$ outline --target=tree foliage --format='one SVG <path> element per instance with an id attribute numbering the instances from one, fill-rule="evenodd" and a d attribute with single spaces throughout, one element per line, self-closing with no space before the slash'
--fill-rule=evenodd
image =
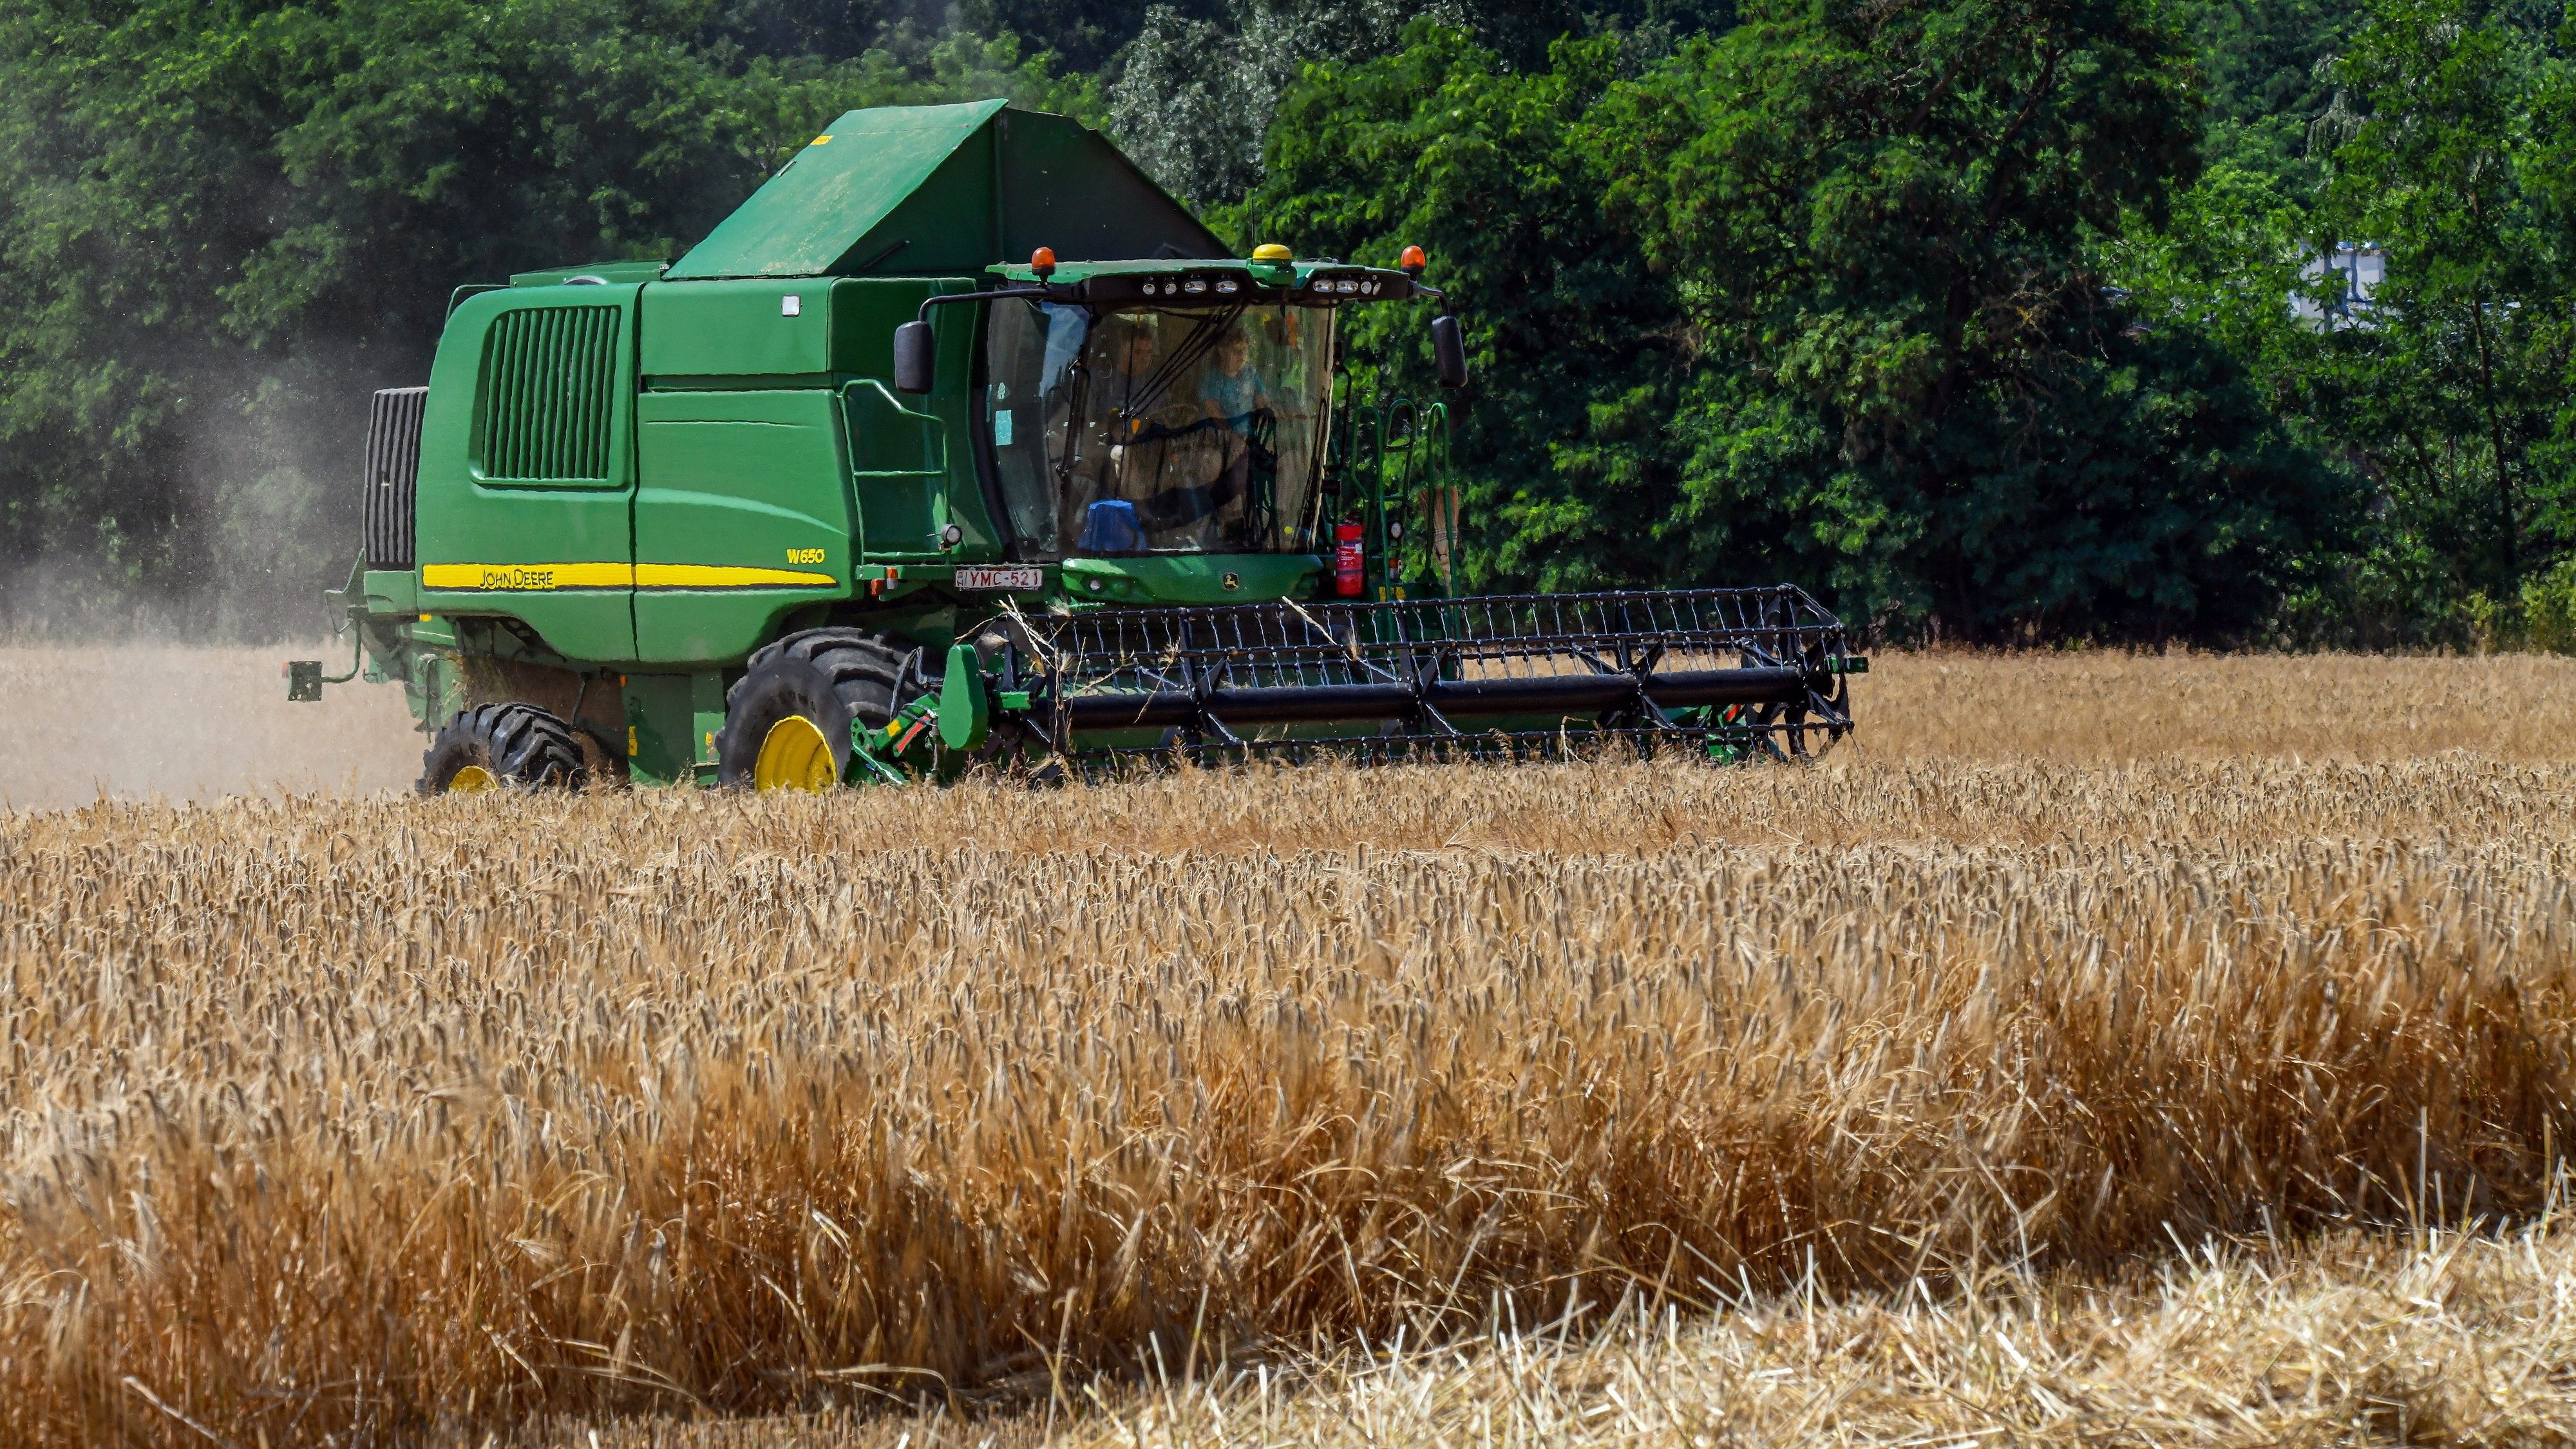
<path id="1" fill-rule="evenodd" d="M 372 0 L 29 0 L 1 17 L 0 180 L 0 438 L 0 582 L 20 615 L 59 599 L 209 591 L 249 616 L 308 599 L 345 559 L 354 491 L 342 486 L 367 391 L 421 379 L 453 287 L 568 261 L 674 255 L 719 219 L 821 123 L 847 106 L 1003 94 L 1056 110 L 1095 111 L 1088 85 L 1059 81 L 1010 40 L 954 36 L 909 65 L 881 50 L 842 62 L 746 55 L 724 31 L 741 14 L 689 0 Z"/>
<path id="2" fill-rule="evenodd" d="M 2337 150 L 2317 218 L 2319 235 L 2385 241 L 2391 267 L 2360 322 L 2338 336 L 2335 410 L 2429 550 L 2453 562 L 2460 588 L 2499 595 L 2511 594 L 2532 563 L 2563 550 L 2569 542 L 2564 456 L 2549 459 L 2567 384 L 2576 285 L 2556 190 L 2570 153 L 2563 139 L 2535 133 L 2534 99 L 2557 105 L 2563 92 L 2530 38 L 2457 0 L 2384 0 L 2337 69 L 2366 116 Z"/>
<path id="3" fill-rule="evenodd" d="M 1787 577 L 1825 589 L 1849 607 L 1968 638 L 2074 633 L 2224 636 L 2253 628 L 2340 504 L 2335 478 L 2285 434 L 2234 361 L 2200 337 L 2139 328 L 2089 258 L 2093 237 L 2157 215 L 2198 166 L 2192 77 L 2178 38 L 2142 4 L 1960 0 L 1897 6 L 1780 3 L 1627 79 L 1605 42 L 1562 44 L 1547 74 L 1508 77 L 1461 37 L 1424 33 L 1403 57 L 1318 73 L 1281 116 L 1270 176 L 1247 210 L 1298 243 L 1365 257 L 1423 237 L 1465 303 L 1484 368 L 1468 440 L 1477 498 L 1500 527 L 1480 562 L 1489 576 L 1550 586 Z"/>
<path id="4" fill-rule="evenodd" d="M 0 14 L 0 615 L 63 599 L 171 598 L 257 628 L 341 566 L 353 524 L 347 474 L 366 391 L 420 379 L 453 287 L 535 267 L 682 251 L 825 119 L 848 106 L 1000 96 L 1100 123 L 1226 234 L 1379 264 L 1418 241 L 1467 325 L 1479 378 L 1456 403 L 1478 583 L 1555 588 L 1795 579 L 1897 632 L 1985 640 L 2081 637 L 2463 644 L 2558 636 L 2559 584 L 2576 544 L 2568 238 L 2576 234 L 2576 106 L 2558 0 L 1759 0 L 1520 0 L 1410 8 L 1356 0 L 378 0 L 22 0 Z M 1364 385 L 1429 389 L 1428 342 L 1417 311 L 1360 309 L 1346 334 Z M 2356 244 L 2385 250 L 2389 280 L 2349 309 L 2323 262 Z"/>

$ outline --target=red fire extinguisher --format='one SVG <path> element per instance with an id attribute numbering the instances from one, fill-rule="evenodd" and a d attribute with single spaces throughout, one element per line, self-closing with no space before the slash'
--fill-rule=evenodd
<path id="1" fill-rule="evenodd" d="M 1336 555 L 1335 583 L 1337 596 L 1356 599 L 1364 592 L 1364 571 L 1363 526 L 1356 522 L 1340 522 L 1335 525 Z"/>

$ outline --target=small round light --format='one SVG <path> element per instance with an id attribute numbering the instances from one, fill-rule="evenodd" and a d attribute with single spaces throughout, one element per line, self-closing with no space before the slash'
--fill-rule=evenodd
<path id="1" fill-rule="evenodd" d="M 1235 281 L 1229 279 L 1216 282 L 1215 290 L 1222 295 L 1230 295 L 1238 290 L 1238 285 Z"/>
<path id="2" fill-rule="evenodd" d="M 1408 245 L 1401 254 L 1399 264 L 1400 268 L 1409 274 L 1417 276 L 1427 267 L 1427 259 L 1424 250 L 1418 245 Z"/>
<path id="3" fill-rule="evenodd" d="M 1194 295 L 1205 292 L 1207 288 L 1206 282 L 1202 279 L 1192 278 L 1186 280 L 1182 285 L 1184 292 Z"/>
<path id="4" fill-rule="evenodd" d="M 1030 263 L 1033 274 L 1042 282 L 1048 279 L 1057 266 L 1056 256 L 1050 247 L 1040 246 L 1032 254 Z"/>

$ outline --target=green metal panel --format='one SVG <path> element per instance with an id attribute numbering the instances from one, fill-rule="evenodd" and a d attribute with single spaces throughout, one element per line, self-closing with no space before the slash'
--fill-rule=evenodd
<path id="1" fill-rule="evenodd" d="M 984 329 L 986 306 L 979 304 L 934 308 L 933 319 L 937 341 L 937 383 L 925 409 L 940 420 L 951 445 L 948 449 L 943 519 L 961 529 L 961 544 L 943 556 L 947 562 L 977 562 L 1001 557 L 1001 533 L 989 508 L 972 441 L 976 418 L 973 370 Z"/>
<path id="2" fill-rule="evenodd" d="M 983 686 L 980 661 L 973 645 L 957 641 L 947 649 L 938 707 L 938 721 L 942 741 L 950 750 L 971 751 L 983 745 L 989 734 L 990 714 L 989 699 Z"/>
<path id="3" fill-rule="evenodd" d="M 897 325 L 914 319 L 923 301 L 933 293 L 971 290 L 978 284 L 969 277 L 943 280 L 907 279 L 837 279 L 831 289 L 834 370 L 851 375 L 888 379 L 892 376 L 892 336 Z"/>
<path id="4" fill-rule="evenodd" d="M 844 113 L 669 271 L 669 279 L 823 275 L 848 256 L 862 239 L 917 190 L 1006 104 L 999 100 L 924 107 L 885 107 Z"/>
<path id="5" fill-rule="evenodd" d="M 666 273 L 667 280 L 825 275 L 972 273 L 1045 244 L 1065 258 L 1149 257 L 1168 248 L 1183 255 L 1221 256 L 1224 245 L 1102 138 L 1064 117 L 1005 109 L 1001 100 L 943 106 L 874 108 L 844 114 Z"/>
<path id="6" fill-rule="evenodd" d="M 635 283 L 656 281 L 669 263 L 659 260 L 621 260 L 589 263 L 530 272 L 511 274 L 510 285 L 514 287 L 550 286 L 564 284 L 576 278 L 592 278 L 609 283 Z"/>
<path id="7" fill-rule="evenodd" d="M 1026 261 L 1038 246 L 1049 247 L 1061 261 L 1172 256 L 1215 258 L 1227 256 L 1229 248 L 1099 134 L 1062 115 L 1015 110 L 1002 113 L 993 123 L 1000 203 L 999 250 L 988 262 Z M 898 254 L 889 264 L 904 265 L 905 254 Z"/>
<path id="8" fill-rule="evenodd" d="M 711 663 L 737 661 L 770 636 L 779 616 L 803 606 L 849 596 L 856 521 L 841 413 L 834 394 L 824 390 L 650 392 L 638 400 L 640 485 L 635 509 L 636 587 L 634 607 L 639 659 L 657 663 Z"/>
<path id="9" fill-rule="evenodd" d="M 862 541 L 871 559 L 937 556 L 949 483 L 947 430 L 937 418 L 908 408 L 882 382 L 864 380 L 850 384 L 843 397 L 856 490 L 863 520 Z"/>
<path id="10" fill-rule="evenodd" d="M 726 720 L 726 690 L 722 675 L 712 672 L 699 672 L 691 676 L 691 691 L 693 768 L 697 781 L 702 784 L 716 784 L 719 763 L 715 739 Z"/>
<path id="11" fill-rule="evenodd" d="M 1317 555 L 1278 554 L 1186 555 L 1125 558 L 1069 558 L 1062 563 L 1063 588 L 1074 599 L 1111 604 L 1217 604 L 1275 600 L 1301 594 L 1323 573 L 1324 561 Z"/>
<path id="12" fill-rule="evenodd" d="M 628 674 L 622 692 L 628 728 L 628 765 L 633 778 L 640 783 L 665 785 L 712 781 L 716 762 L 713 736 L 722 727 L 724 686 L 720 673 L 705 671 L 685 674 Z"/>
<path id="13" fill-rule="evenodd" d="M 890 377 L 892 334 L 933 292 L 967 290 L 976 284 L 966 276 L 949 279 L 746 279 L 647 285 L 641 296 L 642 369 L 647 389 L 682 387 L 817 386 L 858 376 Z"/>
<path id="14" fill-rule="evenodd" d="M 973 273 L 1000 255 L 993 150 L 988 133 L 980 132 L 952 151 L 928 180 L 901 198 L 876 225 L 856 237 L 835 270 L 856 272 L 862 268 L 881 273 Z"/>
<path id="15" fill-rule="evenodd" d="M 411 616 L 417 612 L 419 595 L 417 575 L 409 570 L 366 570 L 362 577 L 360 598 L 368 613 L 395 616 Z"/>
<path id="16" fill-rule="evenodd" d="M 469 297 L 450 315 L 434 364 L 425 412 L 417 502 L 419 606 L 426 613 L 515 617 L 536 630 L 550 647 L 568 658 L 606 662 L 632 659 L 633 370 L 636 283 L 504 290 Z M 494 477 L 491 465 L 524 474 Z"/>
<path id="17" fill-rule="evenodd" d="M 910 319 L 923 296 L 971 289 L 972 283 L 962 278 L 924 283 L 855 282 L 842 284 L 873 300 L 858 308 L 857 334 L 873 345 L 858 360 L 870 365 L 843 392 L 862 523 L 864 558 L 881 561 L 981 562 L 1000 558 L 999 534 L 985 499 L 969 434 L 973 388 L 968 384 L 981 327 L 981 305 L 934 308 L 930 315 L 938 345 L 935 391 L 927 398 L 899 398 L 880 380 L 889 368 L 892 324 Z M 940 534 L 951 523 L 961 530 L 960 545 L 943 550 Z M 898 310 L 881 302 L 907 298 L 913 306 Z"/>
<path id="18" fill-rule="evenodd" d="M 881 384 L 891 374 L 891 341 L 895 326 L 914 318 L 923 300 L 932 295 L 975 290 L 977 283 L 966 277 L 915 280 L 842 279 L 833 288 L 833 344 L 837 375 L 854 375 L 870 384 L 845 394 L 851 413 L 853 467 L 863 472 L 901 473 L 912 469 L 936 474 L 928 482 L 936 497 L 919 503 L 930 516 L 914 519 L 912 496 L 884 491 L 900 485 L 888 478 L 873 493 L 867 479 L 861 478 L 862 536 L 867 556 L 899 559 L 938 558 L 949 562 L 987 562 L 1001 557 L 1000 537 L 976 470 L 975 450 L 968 443 L 974 393 L 970 381 L 978 339 L 982 336 L 982 305 L 945 306 L 930 313 L 939 343 L 935 391 L 926 399 L 899 399 Z M 900 422 L 877 411 L 881 406 L 917 416 L 886 435 L 892 451 L 877 451 L 877 428 Z M 953 522 L 962 532 L 961 544 L 942 553 L 937 542 L 938 530 Z M 936 452 L 918 429 L 917 414 L 936 419 Z M 876 500 L 889 505 L 882 522 L 877 522 Z M 849 402 L 862 389 L 870 395 L 863 401 Z"/>
<path id="19" fill-rule="evenodd" d="M 803 279 L 715 281 L 647 286 L 642 297 L 642 370 L 650 387 L 661 378 L 732 378 L 754 376 L 822 377 L 834 371 L 831 281 Z"/>

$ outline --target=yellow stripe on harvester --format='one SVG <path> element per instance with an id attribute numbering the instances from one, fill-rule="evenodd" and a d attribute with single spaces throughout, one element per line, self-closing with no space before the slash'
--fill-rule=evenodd
<path id="1" fill-rule="evenodd" d="M 640 588 L 731 588 L 765 586 L 835 586 L 839 581 L 828 573 L 770 568 L 681 564 L 640 564 L 635 567 L 635 585 Z"/>
<path id="2" fill-rule="evenodd" d="M 604 562 L 562 562 L 526 564 L 447 563 L 422 565 L 422 585 L 428 589 L 484 591 L 548 591 L 564 589 L 720 589 L 754 587 L 832 587 L 841 582 L 829 573 L 771 568 L 685 564 L 631 564 Z"/>

